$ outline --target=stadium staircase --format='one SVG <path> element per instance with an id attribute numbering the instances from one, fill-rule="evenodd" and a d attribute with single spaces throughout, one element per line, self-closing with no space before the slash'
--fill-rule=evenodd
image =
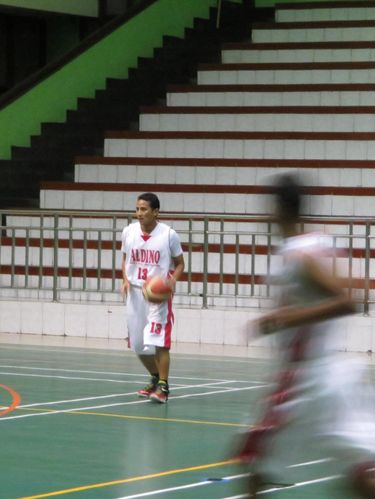
<path id="1" fill-rule="evenodd" d="M 102 155 L 104 132 L 108 130 L 138 130 L 139 106 L 165 102 L 166 85 L 187 83 L 195 78 L 198 62 L 219 62 L 220 45 L 227 40 L 241 40 L 249 36 L 248 23 L 243 15 L 245 6 L 223 1 L 222 18 L 226 21 L 218 30 L 216 26 L 216 9 L 211 9 L 209 19 L 196 18 L 193 27 L 186 29 L 184 38 L 165 36 L 163 40 L 163 46 L 154 50 L 154 55 L 150 58 L 139 58 L 137 67 L 131 68 L 127 79 L 108 78 L 105 89 L 96 91 L 95 98 L 78 98 L 77 110 L 68 110 L 65 123 L 42 123 L 41 135 L 31 136 L 31 147 L 12 146 L 11 160 L 0 160 L 2 175 L 2 184 L 0 188 L 0 207 L 5 208 L 39 207 L 39 182 L 49 180 L 72 181 L 74 176 L 74 158 L 78 155 Z"/>
<path id="2" fill-rule="evenodd" d="M 350 269 L 353 287 L 363 293 L 364 257 L 372 256 L 373 249 L 365 246 L 363 236 L 373 236 L 373 226 L 365 221 L 374 216 L 375 172 L 375 42 L 373 36 L 375 25 L 375 1 L 279 4 L 276 8 L 275 20 L 253 24 L 251 41 L 224 42 L 219 63 L 213 55 L 220 39 L 218 34 L 208 46 L 204 41 L 207 31 L 202 30 L 183 41 L 173 39 L 151 60 L 144 60 L 128 81 L 110 81 L 105 92 L 99 91 L 94 101 L 80 101 L 79 112 L 70 114 L 67 125 L 46 125 L 42 137 L 32 139 L 36 158 L 61 154 L 49 137 L 58 130 L 69 154 L 78 153 L 74 169 L 74 181 L 42 181 L 40 192 L 40 208 L 44 210 L 73 210 L 81 213 L 72 223 L 78 228 L 88 224 L 93 233 L 85 235 L 95 251 L 113 243 L 112 239 L 98 243 L 96 229 L 106 227 L 105 211 L 129 212 L 133 210 L 137 193 L 150 190 L 159 195 L 164 213 L 227 215 L 233 232 L 250 231 L 266 232 L 268 224 L 253 217 L 270 214 L 273 174 L 291 170 L 303 174 L 307 183 L 306 215 L 312 216 L 308 226 L 336 234 L 338 245 L 350 251 Z M 219 286 L 216 270 L 219 260 L 218 252 L 224 248 L 225 283 L 230 287 L 249 284 L 246 280 L 249 252 L 245 244 L 240 247 L 232 241 L 220 247 L 220 238 L 212 238 L 209 272 L 211 286 Z M 261 278 L 267 271 L 267 241 L 256 245 L 258 296 L 262 296 L 264 288 Z M 197 240 L 192 252 L 191 269 L 198 284 L 202 274 L 202 240 Z M 200 62 L 194 83 L 180 83 L 193 77 L 184 55 L 191 46 L 192 60 Z M 76 134 L 83 129 L 99 130 L 100 126 L 106 130 L 104 139 L 93 133 L 90 147 L 86 134 Z M 32 217 L 7 217 L 8 222 L 33 227 Z M 186 250 L 189 244 L 186 226 L 171 217 L 170 222 L 178 229 L 183 228 L 182 235 Z M 97 218 L 84 221 L 85 210 L 102 212 Z M 139 117 L 139 130 L 132 129 L 137 116 L 138 102 L 142 104 Z M 234 264 L 240 269 L 240 283 L 234 283 Z M 21 162 L 27 152 L 15 148 L 14 154 Z M 375 283 L 370 269 L 366 284 L 372 289 Z M 134 104 L 134 93 L 141 87 L 143 97 Z M 53 229 L 54 218 L 45 216 L 45 224 Z M 344 217 L 357 217 L 355 223 L 347 224 Z M 166 103 L 155 102 L 163 97 L 167 83 Z M 240 261 L 233 264 L 235 253 L 239 254 Z M 24 239 L 19 236 L 18 245 L 23 247 Z M 92 268 L 96 269 L 97 259 L 92 259 Z M 165 65 L 169 67 L 164 73 L 159 69 Z M 211 303 L 233 304 L 216 300 Z M 116 126 L 110 125 L 116 115 Z M 77 270 L 76 279 L 83 279 Z M 91 279 L 96 287 L 97 276 Z M 199 303 L 190 298 L 189 304 Z M 346 256 L 342 263 L 349 265 Z"/>

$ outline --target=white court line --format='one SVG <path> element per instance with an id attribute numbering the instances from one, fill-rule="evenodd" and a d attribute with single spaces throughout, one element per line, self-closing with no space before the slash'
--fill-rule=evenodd
<path id="1" fill-rule="evenodd" d="M 26 351 L 54 353 L 61 353 L 62 350 L 65 353 L 80 355 L 83 353 L 95 356 L 112 357 L 118 357 L 122 359 L 126 356 L 129 357 L 134 358 L 134 353 L 127 349 L 126 345 L 123 350 L 114 348 L 109 348 L 105 351 L 103 347 L 85 346 L 63 345 L 57 348 L 49 347 L 42 344 L 39 347 L 31 344 L 2 343 L 2 349 L 5 350 Z M 214 362 L 240 362 L 241 357 L 243 362 L 257 362 L 262 363 L 267 362 L 268 358 L 249 357 L 243 356 L 229 356 L 224 353 L 220 354 L 210 355 L 197 353 L 195 357 L 188 357 L 189 353 L 172 352 L 180 359 L 190 359 Z M 125 344 L 125 339 L 123 339 L 124 343 Z"/>
<path id="2" fill-rule="evenodd" d="M 70 413 L 80 411 L 84 411 L 93 410 L 118 406 L 132 405 L 144 403 L 149 403 L 152 401 L 148 400 L 139 400 L 131 402 L 127 402 L 110 404 L 95 406 L 76 408 L 67 409 L 55 411 L 39 413 L 28 414 L 9 416 L 0 418 L 0 423 L 7 420 L 20 419 L 30 417 L 42 416 L 46 416 L 65 413 Z M 220 390 L 209 392 L 204 392 L 173 397 L 169 401 L 168 403 L 177 399 L 181 399 L 195 397 L 211 395 L 215 394 L 228 393 L 228 389 L 224 390 Z M 241 388 L 233 389 L 229 392 L 251 390 L 256 389 L 261 387 L 258 386 L 252 387 L 245 387 Z M 193 388 L 198 388 L 202 386 L 212 386 L 210 385 L 197 385 Z"/>
<path id="3" fill-rule="evenodd" d="M 203 482 L 199 482 L 191 484 L 163 489 L 156 490 L 144 493 L 137 494 L 128 496 L 125 496 L 117 499 L 132 499 L 150 496 L 165 493 L 177 491 L 181 490 L 194 488 L 204 486 L 211 485 L 211 482 L 205 481 L 201 481 Z"/>
<path id="4" fill-rule="evenodd" d="M 332 476 L 324 477 L 312 480 L 301 482 L 291 485 L 280 487 L 276 487 L 260 491 L 256 494 L 259 495 L 268 494 L 282 490 L 288 490 L 314 484 L 319 483 L 335 480 L 342 478 L 343 475 L 334 475 Z M 241 495 L 231 496 L 223 499 L 237 499 L 248 498 L 248 494 L 242 494 Z"/>
<path id="5" fill-rule="evenodd" d="M 45 375 L 41 374 L 23 373 L 4 372 L 0 372 L 0 375 L 16 376 L 29 377 L 48 378 L 68 380 L 94 381 L 97 382 L 97 381 L 117 383 L 121 383 L 134 384 L 134 381 L 126 380 L 111 379 L 101 378 L 95 378 L 77 377 L 73 376 Z"/>
<path id="6" fill-rule="evenodd" d="M 135 499 L 169 492 L 173 492 L 186 489 L 215 484 L 220 484 L 221 482 L 205 480 L 206 481 L 195 482 L 190 484 L 151 491 L 127 496 L 121 497 L 117 499 Z M 311 484 L 333 480 L 341 477 L 341 475 L 335 475 L 337 476 L 326 477 L 298 483 L 288 486 L 278 487 L 274 487 L 270 489 L 264 490 L 258 492 L 259 495 L 282 490 L 300 487 Z M 222 478 L 223 482 L 227 482 L 233 480 L 250 476 L 250 473 L 243 473 L 243 474 L 228 476 Z M 248 498 L 248 493 L 229 497 L 225 499 L 231 499 Z M 291 467 L 304 466 L 314 462 L 302 463 L 296 465 L 292 465 Z"/>
<path id="7" fill-rule="evenodd" d="M 134 353 L 127 348 L 125 338 L 123 340 L 118 338 L 118 341 L 124 341 L 124 349 L 112 348 L 104 349 L 104 347 L 85 346 L 63 345 L 63 344 L 56 348 L 51 346 L 41 344 L 40 346 L 36 346 L 33 344 L 2 343 L 2 349 L 7 350 L 24 351 L 43 352 L 61 353 L 62 350 L 65 353 L 80 355 L 84 352 L 91 355 L 107 357 L 118 357 L 123 359 L 124 356 L 134 358 Z M 268 358 L 251 357 L 243 356 L 229 356 L 224 353 L 212 355 L 197 352 L 196 357 L 187 352 L 172 352 L 178 359 L 195 360 L 200 360 L 214 362 L 250 362 L 258 362 L 260 363 L 267 362 Z M 248 347 L 244 346 L 245 350 Z"/>
<path id="8" fill-rule="evenodd" d="M 225 353 L 221 354 L 217 354 L 210 356 L 204 356 L 201 354 L 197 353 L 197 355 L 192 357 L 184 356 L 186 355 L 174 351 L 174 355 L 178 355 L 178 360 L 182 359 L 182 360 L 205 361 L 211 362 L 247 364 L 260 363 L 258 364 L 268 363 L 274 359 L 274 355 L 266 358 L 253 357 L 241 356 L 231 356 Z"/>
<path id="9" fill-rule="evenodd" d="M 0 368 L 24 369 L 44 371 L 53 371 L 74 373 L 89 374 L 95 374 L 116 375 L 120 376 L 141 377 L 149 377 L 149 374 L 139 373 L 112 372 L 108 371 L 101 371 L 83 370 L 71 369 L 38 367 L 28 366 L 6 365 L 0 365 Z M 193 377 L 173 376 L 172 374 L 171 379 L 178 379 L 198 381 L 226 381 L 236 383 L 253 383 L 257 384 L 264 383 L 259 381 L 245 380 L 226 380 L 214 378 L 203 378 Z"/>
<path id="10" fill-rule="evenodd" d="M 17 407 L 18 409 L 23 408 L 37 407 L 41 407 L 49 405 L 57 405 L 63 403 L 69 403 L 85 401 L 90 400 L 104 399 L 106 398 L 135 395 L 138 392 L 130 392 L 100 396 L 87 397 L 83 398 L 71 399 L 56 401 L 35 403 L 29 404 L 20 405 Z M 222 384 L 227 382 L 218 382 L 220 383 L 215 383 L 196 385 L 186 385 L 177 387 L 173 385 L 173 391 L 183 389 L 202 387 L 210 387 L 216 385 Z M 229 387 L 224 387 L 229 391 L 232 389 Z M 1 407 L 2 410 L 6 407 Z"/>
<path id="11" fill-rule="evenodd" d="M 103 378 L 93 378 L 83 377 L 69 376 L 49 375 L 26 373 L 4 372 L 0 372 L 0 375 L 14 376 L 27 377 L 33 377 L 55 379 L 69 380 L 90 381 L 97 381 L 117 383 L 130 384 L 134 384 L 134 381 L 126 380 L 122 380 Z M 187 388 L 191 386 L 195 386 L 196 385 L 183 384 L 185 385 L 177 384 L 173 384 L 174 387 L 178 387 Z M 232 381 L 220 381 L 220 383 L 228 383 Z M 209 383 L 208 385 L 212 384 L 213 385 L 217 383 Z M 144 382 L 144 380 L 139 382 L 140 383 Z"/>
<path id="12" fill-rule="evenodd" d="M 162 489 L 152 491 L 123 497 L 117 499 L 133 499 L 155 495 L 167 492 L 171 492 L 181 490 L 198 487 L 202 486 L 211 485 L 218 482 L 213 481 L 206 480 L 197 482 L 190 484 Z M 249 476 L 249 472 L 244 474 L 234 475 L 232 476 L 224 477 L 220 480 L 227 481 L 232 480 L 244 477 Z"/>
<path id="13" fill-rule="evenodd" d="M 73 399 L 69 399 L 56 401 L 36 403 L 29 404 L 25 404 L 17 406 L 18 409 L 23 408 L 28 408 L 38 406 L 38 407 L 52 405 L 56 405 L 64 403 L 71 403 L 84 401 L 111 398 L 124 396 L 133 395 L 135 394 L 134 390 L 133 392 L 129 392 L 123 393 L 98 396 L 89 397 Z M 2 410 L 6 407 L 1 407 Z"/>
<path id="14" fill-rule="evenodd" d="M 319 464 L 321 463 L 334 461 L 334 459 L 330 457 L 328 458 L 327 458 L 311 461 L 297 464 L 288 466 L 288 468 L 294 468 L 307 466 L 315 464 Z"/>

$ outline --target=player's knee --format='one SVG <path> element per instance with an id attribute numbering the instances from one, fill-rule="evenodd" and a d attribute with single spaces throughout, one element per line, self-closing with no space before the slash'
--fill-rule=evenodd
<path id="1" fill-rule="evenodd" d="M 138 356 L 142 356 L 155 355 L 155 347 L 151 346 L 146 346 L 142 343 L 141 343 L 134 345 L 132 349 Z"/>

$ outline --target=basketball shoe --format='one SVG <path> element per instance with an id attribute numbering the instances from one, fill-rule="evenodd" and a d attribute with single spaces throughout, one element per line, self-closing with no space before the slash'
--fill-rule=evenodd
<path id="1" fill-rule="evenodd" d="M 152 376 L 148 385 L 147 385 L 142 389 L 140 389 L 137 393 L 139 397 L 144 398 L 149 398 L 152 393 L 156 390 L 158 383 L 159 379 L 158 376 Z"/>
<path id="2" fill-rule="evenodd" d="M 155 391 L 153 391 L 150 395 L 150 399 L 156 402 L 161 403 L 166 403 L 168 399 L 169 393 L 169 387 L 167 382 L 163 380 L 159 380 Z"/>

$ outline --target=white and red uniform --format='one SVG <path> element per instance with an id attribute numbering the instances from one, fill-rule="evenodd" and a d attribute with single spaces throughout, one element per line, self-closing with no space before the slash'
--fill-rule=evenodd
<path id="1" fill-rule="evenodd" d="M 320 446 L 324 445 L 324 451 L 329 450 L 330 456 L 337 457 L 344 470 L 374 460 L 375 452 L 374 394 L 370 387 L 363 384 L 364 368 L 357 359 L 345 359 L 335 353 L 331 342 L 336 334 L 342 334 L 339 320 L 327 320 L 276 332 L 275 341 L 281 355 L 280 370 L 273 390 L 264 401 L 264 411 L 259 423 L 250 430 L 241 455 L 250 462 L 256 472 L 279 483 L 293 483 L 298 479 L 294 465 L 302 460 L 305 451 L 320 452 Z M 303 255 L 308 254 L 319 259 L 320 263 L 328 268 L 333 253 L 327 244 L 328 239 L 316 234 L 303 234 L 286 240 L 281 252 L 284 261 L 282 269 L 275 278 L 280 287 L 280 304 L 305 307 L 323 302 L 331 297 L 311 280 L 304 269 Z"/>
<path id="2" fill-rule="evenodd" d="M 127 300 L 127 320 L 130 348 L 138 354 L 151 355 L 155 353 L 155 346 L 170 348 L 172 327 L 174 319 L 172 309 L 172 299 L 160 304 L 151 303 L 145 300 L 142 293 L 142 287 L 147 279 L 154 276 L 160 276 L 165 279 L 172 274 L 174 269 L 173 258 L 180 256 L 182 252 L 181 244 L 177 233 L 166 224 L 158 222 L 151 234 L 143 234 L 140 223 L 136 222 L 124 228 L 122 235 L 122 244 L 121 251 L 126 255 L 125 264 L 125 272 L 130 285 Z"/>

